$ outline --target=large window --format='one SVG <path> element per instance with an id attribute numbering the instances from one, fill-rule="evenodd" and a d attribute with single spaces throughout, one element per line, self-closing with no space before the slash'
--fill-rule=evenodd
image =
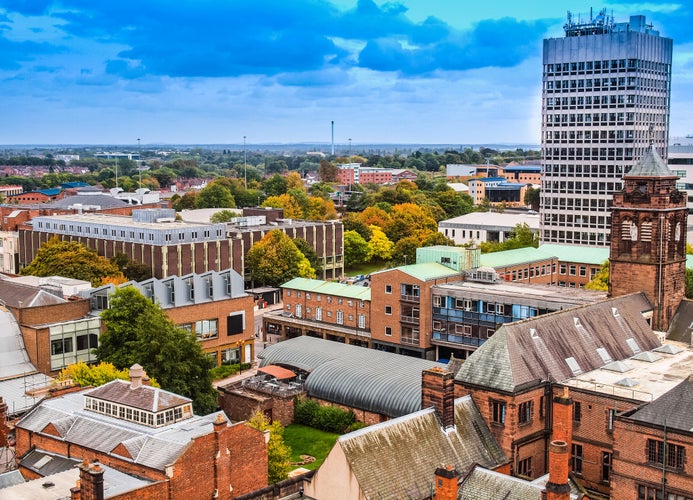
<path id="1" fill-rule="evenodd" d="M 67 338 L 63 339 L 51 340 L 51 355 L 58 355 L 72 353 L 73 349 L 72 344 L 72 338 Z"/>
<path id="2" fill-rule="evenodd" d="M 528 457 L 518 462 L 517 474 L 521 476 L 530 477 L 532 476 L 532 458 Z"/>
<path id="3" fill-rule="evenodd" d="M 583 446 L 578 444 L 572 444 L 572 470 L 577 474 L 582 474 L 583 466 Z"/>
<path id="4" fill-rule="evenodd" d="M 665 454 L 666 456 L 666 466 L 677 469 L 682 469 L 685 461 L 685 448 L 682 446 L 669 443 L 666 444 L 666 451 L 663 441 L 648 439 L 647 444 L 647 459 L 650 464 L 664 464 Z"/>
<path id="5" fill-rule="evenodd" d="M 610 480 L 611 467 L 612 457 L 612 452 L 602 452 L 602 465 L 601 480 L 605 482 L 609 482 Z"/>
<path id="6" fill-rule="evenodd" d="M 527 424 L 531 422 L 533 413 L 533 401 L 522 402 L 519 406 L 518 419 L 519 424 Z"/>
<path id="7" fill-rule="evenodd" d="M 198 340 L 206 340 L 216 338 L 218 337 L 218 319 L 210 319 L 208 320 L 202 320 L 195 322 L 194 327 L 194 332 L 196 335 Z"/>
<path id="8" fill-rule="evenodd" d="M 501 401 L 491 401 L 492 418 L 492 422 L 498 424 L 505 424 L 506 408 L 506 404 Z"/>

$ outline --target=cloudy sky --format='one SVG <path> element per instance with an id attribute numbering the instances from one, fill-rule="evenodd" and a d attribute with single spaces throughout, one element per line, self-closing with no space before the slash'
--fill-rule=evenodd
<path id="1" fill-rule="evenodd" d="M 411 0 L 391 1 L 369 0 L 4 0 L 0 5 L 0 144 L 118 144 L 153 143 L 240 144 L 246 135 L 248 144 L 330 141 L 330 121 L 335 120 L 335 143 L 426 143 L 430 144 L 539 143 L 540 119 L 541 43 L 545 37 L 561 36 L 567 9 L 587 19 L 591 5 L 574 1 L 521 1 Z M 644 14 L 662 35 L 674 38 L 671 137 L 693 133 L 693 11 L 690 0 L 613 3 L 594 5 L 595 11 L 604 7 L 619 21 L 626 21 L 631 14 Z"/>

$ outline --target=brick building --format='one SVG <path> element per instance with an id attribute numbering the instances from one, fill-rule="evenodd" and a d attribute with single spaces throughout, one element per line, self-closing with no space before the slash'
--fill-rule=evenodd
<path id="1" fill-rule="evenodd" d="M 132 217 L 102 214 L 85 213 L 72 215 L 38 216 L 18 228 L 20 249 L 19 266 L 23 267 L 31 263 L 42 243 L 57 235 L 62 240 L 76 241 L 96 250 L 102 256 L 110 258 L 119 253 L 127 255 L 130 259 L 148 266 L 154 276 L 160 279 L 168 276 L 219 271 L 230 268 L 243 275 L 248 282 L 252 282 L 252 277 L 245 267 L 245 256 L 255 242 L 259 241 L 268 232 L 278 228 L 292 238 L 303 238 L 312 246 L 323 261 L 324 275 L 327 279 L 341 276 L 343 272 L 343 227 L 340 221 L 297 221 L 276 217 L 283 212 L 275 209 L 262 210 L 265 223 L 255 225 L 237 224 L 220 224 L 177 221 L 175 211 L 168 209 L 140 209 L 132 211 Z M 255 215 L 258 209 L 244 209 L 244 215 Z"/>
<path id="2" fill-rule="evenodd" d="M 236 271 L 230 269 L 220 272 L 211 271 L 200 274 L 191 274 L 184 276 L 172 276 L 162 279 L 153 278 L 140 282 L 129 282 L 119 286 L 134 286 L 146 297 L 161 307 L 172 322 L 194 334 L 205 352 L 212 356 L 217 366 L 225 364 L 251 363 L 254 358 L 254 297 L 244 292 L 243 279 Z M 83 295 L 88 297 L 92 312 L 97 314 L 109 307 L 109 296 L 115 291 L 115 286 L 110 284 L 89 291 Z"/>
<path id="3" fill-rule="evenodd" d="M 264 433 L 241 423 L 230 423 L 222 411 L 203 416 L 193 415 L 191 400 L 166 391 L 146 386 L 146 375 L 138 364 L 130 369 L 131 382 L 116 380 L 99 387 L 45 400 L 16 423 L 16 446 L 19 469 L 26 478 L 42 477 L 25 462 L 30 453 L 37 451 L 50 453 L 62 458 L 94 461 L 121 472 L 164 486 L 143 492 L 150 499 L 224 498 L 230 499 L 267 486 L 267 446 Z M 72 468 L 75 464 L 70 463 L 64 468 Z M 104 473 L 104 481 L 108 483 L 108 476 Z"/>
<path id="4" fill-rule="evenodd" d="M 636 409 L 619 414 L 615 419 L 613 432 L 616 443 L 613 457 L 612 488 L 612 498 L 627 500 L 636 500 L 654 498 L 685 500 L 693 497 L 693 465 L 689 457 L 693 451 L 693 376 L 689 375 L 678 385 L 657 399 Z"/>
<path id="5" fill-rule="evenodd" d="M 395 184 L 402 180 L 415 180 L 417 177 L 416 173 L 405 169 L 396 169 L 372 167 L 365 167 L 358 163 L 349 163 L 347 164 L 338 164 L 338 179 L 339 183 L 346 186 L 356 184 L 364 184 L 368 183 L 377 184 Z"/>
<path id="6" fill-rule="evenodd" d="M 614 193 L 613 201 L 610 257 L 611 269 L 610 293 L 615 296 L 644 290 L 655 309 L 654 326 L 657 330 L 666 331 L 677 308 L 684 296 L 686 272 L 686 259 L 687 213 L 686 194 L 676 188 L 677 177 L 670 170 L 651 144 L 637 164 L 623 177 L 624 189 Z"/>

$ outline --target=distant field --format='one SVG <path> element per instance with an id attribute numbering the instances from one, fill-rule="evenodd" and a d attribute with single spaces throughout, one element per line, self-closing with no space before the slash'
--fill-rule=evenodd
<path id="1" fill-rule="evenodd" d="M 292 450 L 292 455 L 291 462 L 301 461 L 300 454 L 310 455 L 316 458 L 315 462 L 300 466 L 313 471 L 321 465 L 336 441 L 339 435 L 322 431 L 298 424 L 292 424 L 285 428 L 284 437 L 286 444 L 290 446 Z"/>

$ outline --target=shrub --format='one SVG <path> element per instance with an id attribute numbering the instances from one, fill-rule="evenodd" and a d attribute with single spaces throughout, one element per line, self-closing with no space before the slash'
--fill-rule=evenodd
<path id="1" fill-rule="evenodd" d="M 310 399 L 297 399 L 295 403 L 295 409 L 294 418 L 295 422 L 325 431 L 342 434 L 347 431 L 357 421 L 354 412 L 342 410 L 341 408 L 328 406 L 322 406 Z"/>
<path id="2" fill-rule="evenodd" d="M 243 364 L 224 365 L 218 366 L 211 369 L 210 371 L 213 380 L 217 380 L 222 379 L 235 374 L 242 370 L 246 370 L 251 367 L 251 363 L 241 363 Z"/>

